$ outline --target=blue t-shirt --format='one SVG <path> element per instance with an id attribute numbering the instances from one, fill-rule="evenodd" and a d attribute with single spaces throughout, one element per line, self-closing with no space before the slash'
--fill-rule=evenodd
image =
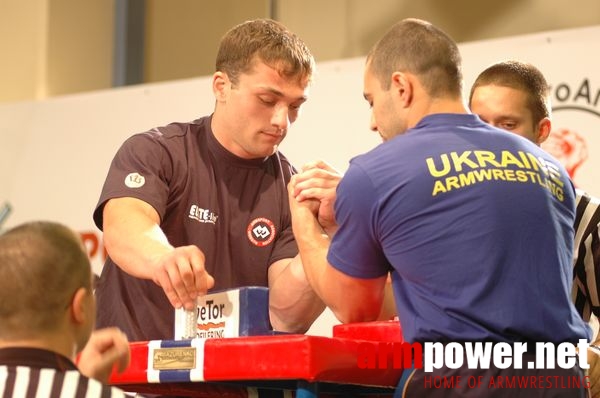
<path id="1" fill-rule="evenodd" d="M 425 117 L 415 127 L 353 160 L 338 187 L 335 208 L 339 229 L 333 239 L 327 260 L 337 269 L 353 277 L 364 278 L 380 277 L 391 271 L 398 314 L 406 341 L 518 341 L 577 342 L 579 338 L 591 338 L 590 330 L 576 312 L 569 295 L 572 284 L 573 227 L 575 210 L 573 185 L 559 162 L 526 139 L 489 126 L 472 114 L 436 114 Z"/>

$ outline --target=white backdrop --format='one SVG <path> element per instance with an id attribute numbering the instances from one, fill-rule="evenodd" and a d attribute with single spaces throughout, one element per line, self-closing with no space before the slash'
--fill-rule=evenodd
<path id="1" fill-rule="evenodd" d="M 96 273 L 101 269 L 104 257 L 100 231 L 94 226 L 91 215 L 102 186 L 107 169 L 114 153 L 123 140 L 131 134 L 174 121 L 188 121 L 211 112 L 214 104 L 209 77 L 165 83 L 144 85 L 55 98 L 44 101 L 0 105 L 0 206 L 6 201 L 12 204 L 13 210 L 3 227 L 9 227 L 28 220 L 45 219 L 61 221 L 81 232 L 86 242 Z M 574 170 L 574 182 L 599 197 L 600 136 L 600 26 L 586 28 L 551 32 L 493 40 L 461 44 L 465 81 L 465 94 L 478 73 L 491 63 L 506 59 L 518 59 L 534 63 L 544 72 L 553 88 L 554 126 L 553 135 L 562 139 L 554 141 L 549 150 L 561 149 L 561 158 L 569 168 Z M 362 94 L 363 57 L 318 64 L 318 73 L 302 115 L 290 131 L 281 149 L 296 166 L 317 159 L 324 159 L 342 172 L 352 156 L 366 151 L 379 143 L 379 136 L 368 129 L 370 112 Z M 333 317 L 329 313 L 312 328 L 318 334 L 329 334 Z"/>

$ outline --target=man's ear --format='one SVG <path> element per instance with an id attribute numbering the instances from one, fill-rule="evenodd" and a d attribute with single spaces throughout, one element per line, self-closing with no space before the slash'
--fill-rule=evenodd
<path id="1" fill-rule="evenodd" d="M 404 107 L 408 107 L 412 103 L 413 95 L 413 89 L 414 91 L 413 83 L 410 78 L 407 74 L 402 72 L 397 71 L 392 74 L 391 81 L 391 88 L 396 96 L 397 100 L 398 98 L 403 106 Z"/>
<path id="2" fill-rule="evenodd" d="M 228 76 L 225 72 L 218 71 L 213 74 L 213 78 L 212 83 L 213 92 L 217 101 L 221 102 L 226 100 L 231 85 Z"/>
<path id="3" fill-rule="evenodd" d="M 89 308 L 88 310 L 87 300 L 89 300 L 88 295 L 92 293 L 85 287 L 78 288 L 73 296 L 71 304 L 71 314 L 73 319 L 76 323 L 81 324 L 85 322 L 87 317 L 92 316 L 91 314 L 88 314 Z"/>
<path id="4" fill-rule="evenodd" d="M 548 137 L 550 133 L 552 128 L 550 119 L 547 117 L 545 117 L 538 123 L 537 128 L 537 142 L 535 142 L 539 145 L 543 143 Z"/>

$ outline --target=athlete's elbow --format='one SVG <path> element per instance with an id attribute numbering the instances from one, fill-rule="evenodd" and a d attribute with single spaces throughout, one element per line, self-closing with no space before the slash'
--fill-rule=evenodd
<path id="1" fill-rule="evenodd" d="M 372 306 L 368 307 L 355 307 L 353 308 L 348 306 L 342 308 L 332 309 L 333 312 L 337 319 L 344 324 L 349 323 L 368 322 L 377 320 L 380 312 L 380 308 L 376 308 Z"/>
<path id="2" fill-rule="evenodd" d="M 271 326 L 274 331 L 290 333 L 299 334 L 304 334 L 311 326 L 312 322 L 308 322 L 303 319 L 299 319 L 294 317 L 288 317 L 282 316 L 278 311 L 271 308 L 269 312 L 269 315 Z"/>

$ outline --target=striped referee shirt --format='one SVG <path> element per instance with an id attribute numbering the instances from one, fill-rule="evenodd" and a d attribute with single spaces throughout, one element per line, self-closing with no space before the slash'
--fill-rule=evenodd
<path id="1" fill-rule="evenodd" d="M 125 393 L 115 387 L 104 385 L 96 380 L 88 378 L 82 375 L 71 361 L 62 355 L 42 349 L 18 347 L 0 349 L 0 398 L 100 398 L 125 397 Z"/>
<path id="2" fill-rule="evenodd" d="M 592 197 L 583 191 L 577 190 L 577 201 L 575 225 L 574 260 L 574 279 L 572 297 L 578 312 L 585 321 L 589 321 L 592 313 L 600 318 L 600 302 L 599 298 L 600 280 L 600 238 L 599 230 L 600 218 L 600 199 Z"/>

